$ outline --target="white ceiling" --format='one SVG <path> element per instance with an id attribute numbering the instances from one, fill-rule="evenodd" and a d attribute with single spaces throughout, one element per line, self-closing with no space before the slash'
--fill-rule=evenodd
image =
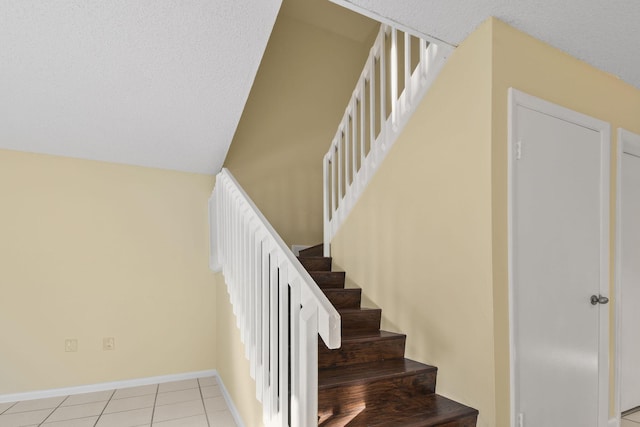
<path id="1" fill-rule="evenodd" d="M 221 168 L 240 118 L 282 0 L 0 0 L 0 148 L 91 159 L 192 172 L 214 174 Z M 401 22 L 407 27 L 457 46 L 484 20 L 492 15 L 522 30 L 640 88 L 640 0 L 535 0 L 330 0 L 383 22 Z M 326 0 L 287 0 L 282 12 L 313 25 L 319 25 L 354 40 L 363 41 L 370 32 L 369 21 L 350 20 L 325 6 Z"/>
<path id="2" fill-rule="evenodd" d="M 401 22 L 411 29 L 457 46 L 480 24 L 489 17 L 493 16 L 604 71 L 609 72 L 640 89 L 640 0 L 538 0 L 532 1 L 520 0 L 330 0 L 336 3 L 368 15 L 383 22 Z"/>
<path id="3" fill-rule="evenodd" d="M 0 5 L 0 148 L 210 174 L 217 172 L 221 167 L 236 128 L 281 4 L 280 0 L 1 0 Z"/>

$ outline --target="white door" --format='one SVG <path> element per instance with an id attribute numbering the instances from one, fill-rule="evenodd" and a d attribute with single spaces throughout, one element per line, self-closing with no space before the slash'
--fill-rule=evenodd
<path id="1" fill-rule="evenodd" d="M 620 395 L 621 408 L 623 412 L 640 406 L 640 136 L 624 133 L 622 138 L 623 148 L 621 178 L 621 225 L 621 264 L 620 317 L 620 380 L 621 384 Z"/>
<path id="2" fill-rule="evenodd" d="M 512 148 L 510 197 L 512 356 L 513 413 L 515 427 L 602 427 L 607 425 L 607 391 L 608 371 L 606 366 L 608 305 L 605 305 L 608 285 L 608 167 L 607 163 L 608 135 L 608 125 L 526 95 L 517 93 L 512 101 L 511 134 Z"/>

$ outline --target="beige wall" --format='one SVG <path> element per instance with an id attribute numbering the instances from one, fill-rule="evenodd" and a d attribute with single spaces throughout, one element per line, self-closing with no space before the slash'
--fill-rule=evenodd
<path id="1" fill-rule="evenodd" d="M 286 242 L 290 244 L 316 244 L 322 242 L 322 159 L 328 149 L 366 59 L 370 45 L 353 41 L 281 14 L 276 23 L 243 114 L 227 157 L 225 164 Z"/>
<path id="2" fill-rule="evenodd" d="M 370 302 L 382 308 L 382 328 L 407 334 L 407 357 L 439 367 L 437 392 L 480 410 L 479 427 L 495 427 L 492 273 L 491 192 L 491 26 L 485 24 L 453 53 L 438 78 L 332 243 L 332 254 L 337 267 L 345 270 L 351 283 L 362 288 Z"/>
<path id="3" fill-rule="evenodd" d="M 619 126 L 640 134 L 640 91 L 609 74 L 604 73 L 497 20 L 493 20 L 492 130 L 493 136 L 492 160 L 494 165 L 492 172 L 493 216 L 493 255 L 496 359 L 497 373 L 497 411 L 500 415 L 498 425 L 507 426 L 509 405 L 508 364 L 507 222 L 507 91 L 510 86 L 529 94 L 610 123 L 612 128 L 611 223 L 611 277 L 613 277 L 614 256 L 615 216 L 616 133 Z M 613 315 L 611 321 L 611 342 L 613 346 Z M 613 279 L 609 296 L 613 296 Z M 613 379 L 613 363 L 611 363 L 611 375 Z"/>
<path id="4" fill-rule="evenodd" d="M 489 19 L 455 51 L 436 83 L 334 241 L 332 247 L 334 262 L 346 270 L 352 283 L 363 288 L 371 302 L 383 307 L 383 327 L 408 333 L 407 356 L 439 367 L 438 392 L 480 409 L 479 426 L 509 426 L 509 358 L 507 268 L 507 90 L 511 87 L 610 123 L 614 143 L 618 126 L 640 133 L 640 91 L 621 81 L 522 33 L 495 19 Z M 615 142 L 612 148 L 611 230 L 612 246 L 615 227 Z"/>
<path id="5" fill-rule="evenodd" d="M 316 244 L 322 242 L 322 159 L 328 149 L 366 59 L 371 43 L 361 43 L 292 18 L 281 13 L 276 23 L 225 164 L 282 237 L 287 244 Z M 224 283 L 221 277 L 218 287 L 218 370 L 246 425 L 257 426 L 262 424 L 262 408 L 255 398 L 255 382 L 249 377 L 249 365 L 246 361 Z"/>
<path id="6" fill-rule="evenodd" d="M 208 269 L 207 199 L 213 185 L 213 177 L 208 176 L 58 157 L 0 150 L 0 342 L 0 395 L 216 368 L 215 314 L 216 296 L 213 275 Z M 78 353 L 66 353 L 63 346 L 66 338 L 78 339 Z M 102 337 L 115 337 L 115 351 L 102 351 Z"/>
<path id="7" fill-rule="evenodd" d="M 262 406 L 256 398 L 256 389 L 255 382 L 249 375 L 250 365 L 245 356 L 244 346 L 240 340 L 240 332 L 236 325 L 236 321 L 222 274 L 216 277 L 218 282 L 217 291 L 218 308 L 217 312 L 218 320 L 216 334 L 216 342 L 218 346 L 217 367 L 219 375 L 223 380 L 226 388 L 234 403 L 246 427 L 257 427 L 262 426 Z"/>

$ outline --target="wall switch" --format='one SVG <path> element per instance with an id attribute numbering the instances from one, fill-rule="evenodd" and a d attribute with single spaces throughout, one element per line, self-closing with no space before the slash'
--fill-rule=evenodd
<path id="1" fill-rule="evenodd" d="M 107 337 L 103 338 L 103 350 L 106 351 L 114 350 L 115 348 L 115 341 L 114 337 Z"/>
<path id="2" fill-rule="evenodd" d="M 76 339 L 66 339 L 65 342 L 65 352 L 77 352 L 78 350 L 78 340 Z"/>

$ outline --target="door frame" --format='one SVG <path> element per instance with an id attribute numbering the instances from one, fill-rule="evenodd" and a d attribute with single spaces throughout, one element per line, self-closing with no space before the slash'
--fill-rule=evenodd
<path id="1" fill-rule="evenodd" d="M 640 135 L 633 133 L 622 128 L 617 128 L 617 156 L 616 160 L 617 164 L 616 179 L 616 218 L 615 237 L 616 241 L 615 248 L 615 299 L 614 303 L 615 343 L 614 351 L 615 369 L 614 368 L 615 383 L 614 394 L 615 426 L 619 426 L 621 422 L 621 354 L 620 350 L 621 332 L 621 315 L 622 307 L 621 303 L 622 281 L 622 235 L 623 231 L 622 224 L 622 165 L 623 155 L 630 150 L 636 151 L 635 155 L 640 154 Z"/>
<path id="2" fill-rule="evenodd" d="M 610 212 L 610 194 L 611 128 L 609 123 L 577 112 L 530 95 L 510 87 L 508 93 L 508 175 L 507 181 L 508 235 L 508 271 L 510 374 L 510 418 L 512 427 L 519 427 L 516 417 L 517 388 L 516 367 L 518 360 L 515 346 L 514 313 L 514 292 L 515 288 L 514 253 L 515 248 L 512 230 L 514 230 L 515 216 L 513 203 L 515 187 L 514 164 L 517 122 L 517 107 L 523 107 L 599 132 L 601 157 L 600 196 L 601 201 L 600 212 L 600 295 L 609 296 L 610 270 Z M 612 304 L 608 304 L 606 310 L 600 310 L 599 351 L 599 388 L 598 427 L 608 427 L 609 418 L 609 318 Z"/>

